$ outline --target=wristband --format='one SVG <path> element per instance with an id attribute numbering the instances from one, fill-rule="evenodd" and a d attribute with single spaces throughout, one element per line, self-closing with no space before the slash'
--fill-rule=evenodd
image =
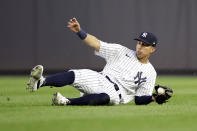
<path id="1" fill-rule="evenodd" d="M 77 31 L 77 34 L 81 40 L 83 40 L 87 37 L 87 33 L 81 29 L 78 33 Z"/>

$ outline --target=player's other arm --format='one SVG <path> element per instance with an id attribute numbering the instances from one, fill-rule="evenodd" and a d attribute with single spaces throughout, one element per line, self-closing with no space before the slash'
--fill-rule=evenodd
<path id="1" fill-rule="evenodd" d="M 152 79 L 148 81 L 150 82 L 145 83 L 145 85 L 140 87 L 137 91 L 135 97 L 135 104 L 138 105 L 146 105 L 152 103 L 150 102 L 155 102 L 155 99 L 153 95 L 152 94 L 154 88 L 156 77 L 156 73 L 151 77 Z"/>
<path id="2" fill-rule="evenodd" d="M 100 42 L 95 36 L 88 34 L 82 30 L 79 23 L 76 18 L 72 18 L 68 23 L 68 26 L 67 27 L 72 31 L 75 33 L 77 33 L 77 34 L 83 41 L 83 42 L 92 48 L 97 51 L 99 51 L 100 47 Z"/>
<path id="3" fill-rule="evenodd" d="M 146 105 L 150 103 L 155 101 L 155 98 L 153 96 L 149 96 L 143 95 L 145 96 L 135 96 L 135 104 L 138 105 Z"/>

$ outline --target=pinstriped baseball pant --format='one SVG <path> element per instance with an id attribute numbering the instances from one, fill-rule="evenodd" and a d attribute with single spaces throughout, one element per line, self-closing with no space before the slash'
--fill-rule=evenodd
<path id="1" fill-rule="evenodd" d="M 70 70 L 73 71 L 75 75 L 75 79 L 73 85 L 73 86 L 81 92 L 87 94 L 92 94 L 105 93 L 109 95 L 110 99 L 110 104 L 117 105 L 120 103 L 120 100 L 118 92 L 115 89 L 113 84 L 103 75 L 95 71 L 87 69 L 81 69 L 77 70 Z"/>

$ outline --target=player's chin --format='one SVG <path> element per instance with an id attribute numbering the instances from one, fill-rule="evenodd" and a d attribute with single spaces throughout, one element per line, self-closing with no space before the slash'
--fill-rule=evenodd
<path id="1" fill-rule="evenodd" d="M 143 57 L 142 53 L 136 53 L 136 55 L 138 59 L 142 59 Z"/>

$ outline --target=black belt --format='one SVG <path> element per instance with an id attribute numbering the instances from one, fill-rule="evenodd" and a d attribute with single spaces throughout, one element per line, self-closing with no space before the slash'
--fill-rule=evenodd
<path id="1" fill-rule="evenodd" d="M 112 81 L 111 80 L 108 76 L 104 76 L 113 84 L 114 84 L 114 87 L 117 92 L 119 89 L 118 85 Z M 120 93 L 119 96 L 120 100 L 122 97 Z"/>

